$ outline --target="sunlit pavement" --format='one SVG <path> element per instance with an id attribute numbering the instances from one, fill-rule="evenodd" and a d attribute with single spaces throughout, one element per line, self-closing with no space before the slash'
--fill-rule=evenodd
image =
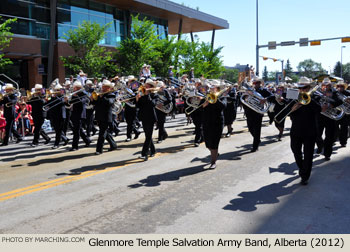
<path id="1" fill-rule="evenodd" d="M 104 154 L 98 156 L 94 155 L 97 136 L 93 137 L 94 143 L 86 149 L 83 142 L 79 151 L 69 152 L 70 145 L 54 150 L 42 144 L 35 148 L 30 147 L 31 137 L 19 144 L 11 144 L 0 149 L 0 233 L 350 233 L 350 222 L 348 215 L 350 208 L 350 198 L 348 194 L 350 188 L 349 147 L 341 149 L 338 143 L 334 146 L 334 153 L 328 162 L 320 155 L 315 155 L 314 166 L 309 184 L 305 186 L 299 185 L 298 171 L 290 147 L 289 133 L 287 129 L 281 142 L 277 141 L 278 130 L 272 125 L 268 125 L 266 117 L 262 131 L 262 143 L 258 152 L 250 153 L 252 139 L 247 130 L 245 121 L 239 112 L 238 119 L 233 123 L 234 133 L 230 138 L 222 138 L 219 149 L 220 154 L 215 171 L 209 169 L 209 152 L 202 143 L 198 148 L 193 146 L 193 124 L 187 125 L 183 115 L 177 115 L 177 118 L 166 123 L 169 138 L 159 144 L 156 143 L 158 131 L 153 134 L 157 152 L 156 156 L 144 162 L 139 158 L 144 138 L 143 134 L 136 140 L 125 142 L 125 123 L 121 123 L 122 133 L 116 138 L 119 149 L 110 153 L 106 142 Z M 286 128 L 290 127 L 290 122 L 286 121 Z"/>

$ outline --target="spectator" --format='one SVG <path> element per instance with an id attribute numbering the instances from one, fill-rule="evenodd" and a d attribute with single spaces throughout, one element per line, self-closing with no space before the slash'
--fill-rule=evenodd
<path id="1" fill-rule="evenodd" d="M 0 140 L 2 143 L 5 136 L 5 132 L 6 120 L 4 116 L 3 108 L 4 107 L 0 106 Z"/>

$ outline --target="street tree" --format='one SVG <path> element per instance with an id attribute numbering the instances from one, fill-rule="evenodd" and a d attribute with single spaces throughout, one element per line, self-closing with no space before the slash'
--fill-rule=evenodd
<path id="1" fill-rule="evenodd" d="M 3 20 L 1 16 L 0 17 L 0 69 L 9 64 L 12 64 L 12 61 L 10 59 L 6 58 L 4 58 L 3 50 L 7 47 L 8 47 L 12 39 L 13 32 L 12 34 L 11 31 L 11 24 L 15 22 L 16 22 L 17 19 L 15 18 L 11 19 Z"/>
<path id="2" fill-rule="evenodd" d="M 300 73 L 301 76 L 305 76 L 311 78 L 312 78 L 321 74 L 326 73 L 326 72 L 322 67 L 321 63 L 318 63 L 312 60 L 312 59 L 308 59 L 303 61 L 298 64 L 297 68 Z"/>
<path id="3" fill-rule="evenodd" d="M 346 63 L 348 64 L 344 64 L 343 67 L 343 77 L 344 81 L 347 81 L 345 82 L 350 83 L 350 63 Z"/>
<path id="4" fill-rule="evenodd" d="M 333 72 L 334 76 L 341 77 L 341 63 L 342 62 L 338 61 L 335 66 L 333 70 Z"/>
<path id="5" fill-rule="evenodd" d="M 80 70 L 82 70 L 90 76 L 96 77 L 100 77 L 105 69 L 111 64 L 112 54 L 109 50 L 108 52 L 105 47 L 98 45 L 105 37 L 107 27 L 108 28 L 109 24 L 102 26 L 96 22 L 92 23 L 88 21 L 83 21 L 83 23 L 79 25 L 77 29 L 69 30 L 67 34 L 64 34 L 65 40 L 66 38 L 69 46 L 73 49 L 75 54 L 67 57 L 60 57 L 65 67 L 76 73 Z"/>
<path id="6" fill-rule="evenodd" d="M 264 68 L 262 75 L 263 77 L 263 79 L 265 82 L 268 81 L 268 73 L 267 68 L 265 65 Z"/>
<path id="7" fill-rule="evenodd" d="M 233 83 L 236 83 L 238 81 L 239 71 L 238 69 L 232 69 L 226 68 L 223 72 L 222 76 L 219 78 L 227 80 Z"/>

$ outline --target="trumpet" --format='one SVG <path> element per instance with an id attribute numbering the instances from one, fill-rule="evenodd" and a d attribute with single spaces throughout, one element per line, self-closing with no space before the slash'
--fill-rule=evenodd
<path id="1" fill-rule="evenodd" d="M 101 97 L 106 94 L 115 92 L 116 91 L 118 90 L 114 88 L 110 90 L 105 92 L 101 92 L 93 91 L 91 95 L 91 98 L 95 101 L 99 98 L 97 97 Z"/>

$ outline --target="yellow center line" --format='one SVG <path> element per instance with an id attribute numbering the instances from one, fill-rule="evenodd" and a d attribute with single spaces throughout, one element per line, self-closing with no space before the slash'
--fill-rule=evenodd
<path id="1" fill-rule="evenodd" d="M 4 193 L 0 194 L 0 201 L 2 201 L 14 198 L 35 192 L 54 187 L 61 185 L 79 180 L 99 174 L 105 173 L 106 172 L 111 171 L 124 167 L 140 162 L 140 159 L 133 159 L 135 160 L 130 160 L 125 162 L 125 164 L 119 166 L 107 168 L 103 170 L 86 171 L 78 175 L 70 175 L 66 177 L 52 180 L 44 182 L 34 185 L 18 189 Z"/>

